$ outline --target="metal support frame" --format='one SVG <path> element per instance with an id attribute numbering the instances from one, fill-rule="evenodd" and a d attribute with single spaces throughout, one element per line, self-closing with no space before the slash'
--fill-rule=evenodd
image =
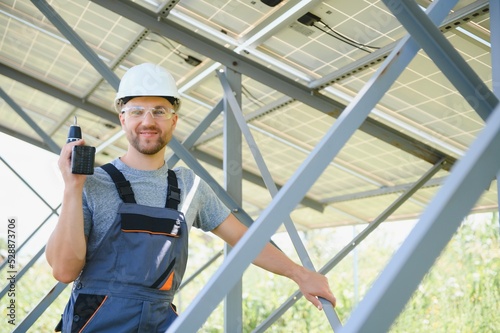
<path id="1" fill-rule="evenodd" d="M 38 318 L 66 287 L 66 284 L 58 283 L 48 293 L 16 327 L 12 332 L 26 332 Z M 51 212 L 47 218 L 36 228 L 18 248 L 17 253 L 19 255 L 24 247 L 31 239 L 53 215 L 58 215 L 57 210 L 61 205 L 59 204 L 55 209 L 28 183 L 0 156 L 0 160 L 25 184 L 44 204 L 50 208 Z M 36 262 L 44 254 L 45 246 L 43 246 L 16 274 L 16 280 L 18 283 L 25 274 Z M 9 288 L 7 284 L 0 292 L 0 299 L 5 296 Z M 0 266 L 0 271 L 4 268 L 8 260 L 4 260 Z"/>
<path id="2" fill-rule="evenodd" d="M 80 53 L 99 73 L 115 90 L 118 90 L 120 80 L 89 46 L 86 43 L 63 19 L 45 0 L 30 0 L 45 16 L 68 40 Z"/>
<path id="3" fill-rule="evenodd" d="M 261 173 L 265 183 L 273 197 L 277 194 L 278 190 L 267 167 L 256 143 L 243 116 L 243 114 L 236 100 L 233 95 L 233 89 L 230 84 L 219 71 L 218 75 L 224 90 L 224 93 L 228 101 L 231 106 L 231 110 L 234 114 L 235 120 L 240 129 L 243 133 Z M 311 270 L 316 271 L 304 245 L 290 217 L 288 215 L 284 220 L 284 224 L 302 263 L 305 267 Z M 320 298 L 322 304 L 326 315 L 332 327 L 335 330 L 342 327 L 340 320 L 332 305 L 327 300 Z"/>
<path id="4" fill-rule="evenodd" d="M 440 157 L 446 156 L 448 159 L 447 168 L 454 164 L 454 158 L 423 144 L 397 132 L 383 126 L 382 124 L 376 122 L 369 125 L 363 125 L 360 129 L 375 136 L 390 144 L 394 144 L 402 149 L 431 163 L 437 162 Z M 150 12 L 128 1 L 117 2 L 108 1 L 99 3 L 99 1 L 91 0 L 101 5 L 116 13 L 121 14 L 132 20 L 138 12 L 143 11 Z M 54 94 L 38 87 L 37 89 L 45 92 L 53 96 L 64 100 L 69 99 L 73 100 L 73 104 L 97 115 L 104 112 L 104 115 L 99 116 L 112 121 L 117 117 L 112 113 L 94 106 L 85 101 L 80 97 L 67 96 L 67 94 L 58 97 L 60 91 Z M 449 16 L 443 25 L 449 24 L 451 22 L 460 21 L 462 17 L 485 12 L 482 10 L 487 4 L 487 0 L 477 0 L 476 2 L 457 11 Z M 3 64 L 0 64 L 0 71 L 2 74 L 24 83 L 29 86 L 33 86 L 32 81 L 40 81 L 35 78 L 25 79 L 21 81 L 15 76 L 5 73 Z M 172 36 L 164 35 L 171 38 L 183 35 L 179 34 L 176 26 L 165 28 L 165 31 L 171 31 Z M 202 37 L 197 44 L 196 41 L 197 51 L 203 54 L 205 41 Z M 158 16 L 150 11 L 151 21 L 156 22 Z M 370 63 L 370 59 L 365 59 L 360 68 Z M 13 133 L 11 134 L 25 140 L 19 133 Z M 0 126 L 0 129 L 8 134 L 9 130 Z M 320 111 L 329 112 L 332 110 L 325 109 Z M 39 142 L 33 142 L 33 144 L 40 146 Z M 227 49 L 224 51 L 230 53 L 231 51 Z M 168 20 L 165 20 L 167 25 L 169 24 Z M 283 86 L 278 83 L 277 87 Z M 211 57 L 216 60 L 220 58 Z M 318 84 L 310 83 L 315 86 L 313 88 Z M 240 64 L 236 60 L 235 64 Z M 249 65 L 253 64 L 250 60 Z M 367 122 L 371 121 L 370 117 Z M 122 55 L 119 59 L 123 59 Z"/>
<path id="5" fill-rule="evenodd" d="M 375 219 L 371 222 L 358 234 L 350 241 L 330 260 L 319 270 L 320 273 L 325 274 L 329 272 L 348 255 L 351 251 L 355 250 L 358 245 L 395 211 L 400 207 L 415 193 L 420 189 L 440 170 L 441 170 L 445 161 L 443 159 L 429 169 L 422 177 L 403 193 L 387 208 Z M 292 306 L 297 302 L 301 294 L 299 290 L 297 290 L 277 309 L 264 320 L 252 333 L 264 332 L 268 328 Z"/>
<path id="6" fill-rule="evenodd" d="M 215 120 L 223 110 L 223 99 L 216 104 L 216 105 L 205 117 L 181 144 L 188 150 L 192 148 L 200 137 L 209 127 Z M 167 160 L 167 165 L 172 168 L 180 159 L 180 157 L 174 153 Z"/>
<path id="7" fill-rule="evenodd" d="M 45 252 L 45 246 L 42 246 L 35 255 L 31 257 L 29 261 L 16 273 L 16 282 L 19 282 L 25 274 L 36 262 Z M 9 290 L 11 284 L 7 283 L 5 287 L 0 291 L 0 299 L 6 295 Z"/>
<path id="8" fill-rule="evenodd" d="M 16 252 L 18 255 L 23 252 L 23 249 L 28 242 L 34 237 L 46 222 L 50 220 L 53 215 L 58 215 L 57 210 L 61 205 L 58 205 L 55 209 L 51 207 L 49 203 L 19 174 L 0 156 L 0 161 L 2 161 L 10 170 L 13 173 L 52 211 L 43 222 L 21 243 Z M 44 247 L 42 247 L 18 272 L 16 275 L 16 281 L 19 281 L 27 271 L 27 270 L 31 268 L 44 252 Z M 6 284 L 4 288 L 0 292 L 0 300 L 8 292 L 9 288 L 9 284 Z M 9 263 L 6 258 L 0 265 L 0 271 Z"/>
<path id="9" fill-rule="evenodd" d="M 59 282 L 54 285 L 54 286 L 42 299 L 30 312 L 16 328 L 11 333 L 23 333 L 28 332 L 31 327 L 36 321 L 45 311 L 52 303 L 65 289 L 69 285 Z"/>
<path id="10" fill-rule="evenodd" d="M 399 1 L 387 0 L 382 0 L 393 13 L 410 34 L 419 44 L 422 48 L 450 81 L 476 111 L 483 120 L 486 120 L 493 109 L 498 103 L 498 99 L 496 97 L 457 51 L 438 29 L 435 24 L 420 8 L 414 0 L 403 0 Z M 450 3 L 456 4 L 457 0 L 451 0 Z"/>
<path id="11" fill-rule="evenodd" d="M 252 218 L 243 210 L 241 206 L 237 204 L 235 200 L 230 196 L 227 193 L 210 174 L 174 136 L 169 143 L 170 148 L 174 151 L 176 155 L 180 157 L 184 162 L 191 169 L 207 183 L 221 200 L 238 218 L 243 223 L 248 226 L 252 224 L 253 222 Z"/>
<path id="12" fill-rule="evenodd" d="M 398 43 L 394 42 L 380 49 L 374 51 L 355 61 L 350 64 L 320 78 L 310 83 L 308 87 L 317 89 L 323 87 L 325 87 L 347 75 L 362 68 L 372 63 L 378 63 L 380 59 L 384 59 L 393 49 Z M 476 1 L 453 12 L 440 23 L 439 24 L 439 28 L 444 31 L 450 31 L 450 27 L 458 27 L 463 25 L 459 23 L 464 22 L 464 18 L 477 16 L 484 12 L 488 5 L 489 0 L 476 0 Z M 424 0 L 425 6 L 427 6 L 430 1 Z"/>
<path id="13" fill-rule="evenodd" d="M 196 270 L 192 275 L 187 278 L 184 279 L 178 289 L 178 293 L 179 292 L 187 285 L 193 280 L 220 257 L 221 257 L 224 252 L 223 250 L 220 250 L 213 256 L 203 265 Z"/>
<path id="14" fill-rule="evenodd" d="M 0 97 L 5 100 L 14 111 L 39 135 L 48 146 L 53 153 L 59 153 L 61 149 L 43 129 L 20 107 L 0 86 Z"/>
<path id="15" fill-rule="evenodd" d="M 48 84 L 37 78 L 24 73 L 15 68 L 7 66 L 3 63 L 0 63 L 0 74 L 10 78 L 16 81 L 43 93 L 51 96 L 57 99 L 93 114 L 106 120 L 116 125 L 120 125 L 116 112 L 111 111 L 103 108 L 86 100 L 84 100 L 79 96 L 71 94 L 61 89 Z M 33 144 L 47 150 L 47 147 L 33 142 Z"/>
<path id="16" fill-rule="evenodd" d="M 53 215 L 58 215 L 57 211 L 60 207 L 60 204 L 54 209 L 33 187 L 18 173 L 15 170 L 7 161 L 0 156 L 0 161 L 2 161 L 10 170 L 15 175 L 43 202 L 51 211 L 51 214 L 31 233 L 19 246 L 16 252 L 21 253 L 24 247 L 31 239 L 45 224 Z M 7 263 L 7 260 L 4 260 L 0 265 L 0 270 L 2 270 Z M 4 295 L 0 292 L 0 298 Z"/>
<path id="17" fill-rule="evenodd" d="M 281 221 L 289 214 L 327 166 L 367 117 L 370 111 L 379 100 L 417 52 L 419 48 L 415 41 L 409 36 L 403 39 L 359 94 L 340 116 L 314 150 L 275 197 L 271 203 L 236 246 L 223 264 L 193 302 L 171 327 L 168 332 L 195 332 L 206 319 L 211 311 L 221 300 L 226 291 L 231 288 L 246 268 L 262 249 L 266 241 L 277 229 Z M 454 2 L 450 1 L 445 5 L 443 1 L 439 1 L 432 4 L 428 11 L 433 20 L 441 21 L 454 6 Z"/>
<path id="18" fill-rule="evenodd" d="M 241 74 L 235 72 L 227 69 L 224 73 L 226 78 L 230 83 L 232 87 L 232 96 L 225 95 L 224 100 L 224 160 L 223 167 L 225 183 L 224 186 L 228 194 L 241 206 L 242 202 L 242 134 L 240 129 L 237 125 L 236 117 L 236 113 L 241 111 L 242 88 L 241 81 Z M 238 333 L 243 331 L 243 315 L 242 302 L 243 284 L 241 278 L 227 294 L 224 303 L 224 331 Z M 232 247 L 226 243 L 224 246 L 226 256 L 230 254 Z M 237 108 L 233 108 L 233 104 L 228 101 L 233 100 L 236 104 Z"/>
<path id="19" fill-rule="evenodd" d="M 199 149 L 193 148 L 195 149 L 190 149 L 191 154 L 198 160 L 215 167 L 221 169 L 223 164 L 223 160 L 215 156 L 209 154 Z M 325 204 L 310 197 L 307 196 L 302 199 L 301 204 L 303 206 L 322 213 L 325 208 Z M 266 186 L 261 176 L 254 173 L 243 170 L 243 179 L 248 182 L 264 188 Z M 283 186 L 279 184 L 275 184 L 276 188 L 280 188 Z"/>

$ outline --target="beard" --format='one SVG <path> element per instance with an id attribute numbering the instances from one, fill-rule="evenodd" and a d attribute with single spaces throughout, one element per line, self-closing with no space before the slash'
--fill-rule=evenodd
<path id="1" fill-rule="evenodd" d="M 148 139 L 140 138 L 140 135 L 135 132 L 128 133 L 129 139 L 130 144 L 139 152 L 146 155 L 153 155 L 159 152 L 167 145 L 168 141 L 167 139 L 159 129 L 155 127 L 156 128 L 140 128 L 136 131 L 141 133 L 141 130 L 151 130 L 158 131 L 159 135 L 157 139 Z"/>

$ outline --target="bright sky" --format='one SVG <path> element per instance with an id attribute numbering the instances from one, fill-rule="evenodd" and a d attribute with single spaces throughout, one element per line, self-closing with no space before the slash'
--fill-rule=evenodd
<path id="1" fill-rule="evenodd" d="M 61 203 L 63 185 L 57 165 L 58 156 L 0 132 L 0 238 L 6 239 L 9 217 L 17 217 L 16 243 L 18 250 L 21 245 L 39 225 L 49 217 L 52 211 L 48 205 L 55 209 Z M 56 220 L 53 216 L 29 242 L 24 250 L 18 252 L 21 254 L 28 249 L 31 254 L 38 252 L 45 243 Z M 43 202 L 33 191 L 29 189 L 28 184 L 48 203 Z M 11 169 L 15 171 L 28 185 L 23 182 Z"/>

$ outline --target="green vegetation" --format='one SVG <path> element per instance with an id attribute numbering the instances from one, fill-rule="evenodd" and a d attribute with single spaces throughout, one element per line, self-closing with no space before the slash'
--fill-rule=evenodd
<path id="1" fill-rule="evenodd" d="M 500 324 L 497 313 L 500 306 L 500 269 L 499 226 L 498 215 L 493 215 L 491 219 L 481 221 L 471 217 L 462 226 L 423 281 L 393 327 L 393 332 L 477 332 L 486 333 L 500 332 Z"/>
<path id="2" fill-rule="evenodd" d="M 391 333 L 413 332 L 500 332 L 500 321 L 496 319 L 500 303 L 500 247 L 498 213 L 470 216 L 463 224 L 426 276 L 390 330 Z M 405 236 L 403 231 L 393 231 L 406 222 L 384 223 L 358 247 L 355 254 L 351 254 L 327 275 L 338 300 L 337 313 L 345 323 L 357 302 L 356 296 L 361 299 L 387 263 Z M 289 297 L 296 289 L 294 284 L 283 277 L 275 276 L 255 267 L 249 267 L 245 274 L 243 282 L 243 294 L 244 332 L 250 332 Z M 16 285 L 16 321 L 18 324 L 55 283 L 45 262 L 41 259 Z M 327 332 L 331 330 L 323 314 L 301 298 L 266 332 Z M 343 229 L 315 230 L 304 233 L 305 244 L 318 269 L 347 243 L 352 236 L 352 231 Z M 195 270 L 222 248 L 222 243 L 213 237 L 192 231 L 191 256 L 186 276 L 190 276 Z M 69 288 L 58 298 L 28 332 L 51 332 L 58 321 L 68 297 Z M 203 287 L 223 259 L 219 259 L 183 290 L 175 301 L 182 311 Z M 199 332 L 223 332 L 223 307 L 221 303 Z M 0 333 L 12 331 L 12 326 L 7 323 L 7 309 L 8 296 L 1 299 Z M 296 259 L 286 241 L 277 244 Z M 0 272 L 3 282 L 7 273 L 5 269 Z M 4 248 L 4 243 L 0 243 L 0 248 Z"/>

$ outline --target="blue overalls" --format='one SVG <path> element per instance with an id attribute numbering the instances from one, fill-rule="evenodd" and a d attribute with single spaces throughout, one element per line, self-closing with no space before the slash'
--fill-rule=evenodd
<path id="1" fill-rule="evenodd" d="M 168 170 L 168 188 L 166 208 L 151 207 L 137 204 L 130 184 L 119 170 L 111 164 L 101 166 L 112 178 L 123 201 L 119 206 L 116 218 L 97 250 L 89 257 L 83 271 L 74 284 L 70 300 L 64 311 L 62 333 L 91 332 L 142 332 L 165 332 L 177 315 L 171 303 L 182 279 L 187 262 L 188 230 L 183 213 L 176 210 L 180 200 L 180 190 L 177 186 L 177 179 L 173 170 Z"/>

